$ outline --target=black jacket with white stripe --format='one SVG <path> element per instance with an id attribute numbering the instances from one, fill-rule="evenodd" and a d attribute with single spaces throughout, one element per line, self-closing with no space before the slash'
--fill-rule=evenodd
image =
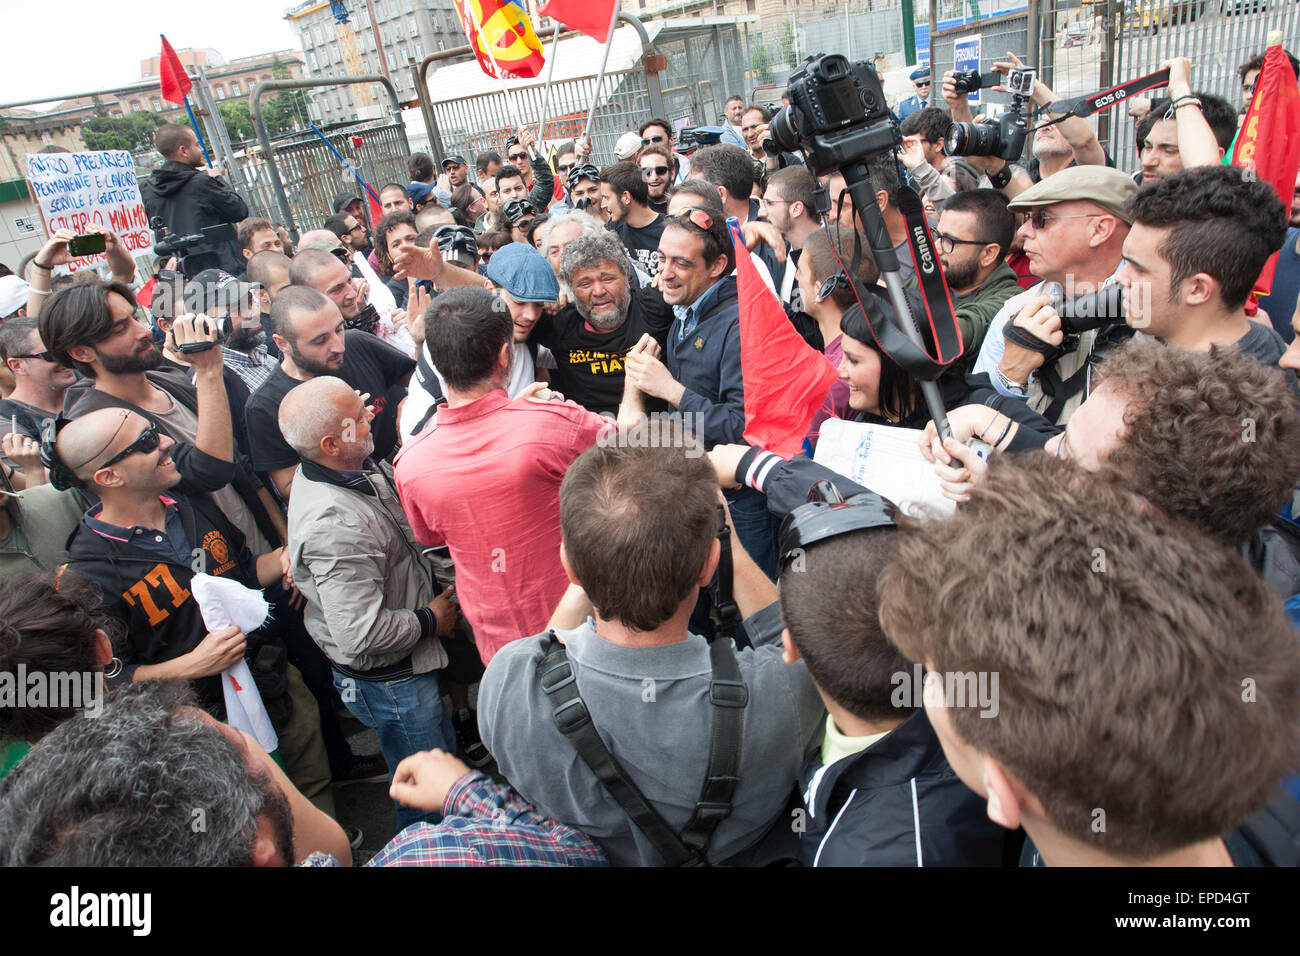
<path id="1" fill-rule="evenodd" d="M 1023 839 L 1023 831 L 1009 831 L 988 819 L 985 801 L 965 786 L 951 768 L 924 710 L 918 709 L 900 725 L 865 750 L 825 766 L 818 757 L 806 766 L 801 781 L 807 814 L 801 840 L 801 862 L 807 866 L 1015 866 Z"/>

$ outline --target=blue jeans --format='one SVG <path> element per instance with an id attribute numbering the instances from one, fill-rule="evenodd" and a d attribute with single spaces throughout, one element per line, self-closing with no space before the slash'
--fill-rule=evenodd
<path id="1" fill-rule="evenodd" d="M 397 679 L 372 681 L 353 678 L 333 669 L 333 682 L 348 709 L 365 725 L 376 731 L 382 754 L 390 769 L 390 781 L 397 766 L 403 759 L 417 752 L 438 748 L 452 754 L 456 753 L 456 739 L 450 719 L 444 708 L 437 671 Z M 415 822 L 426 821 L 436 823 L 442 818 L 438 811 L 427 812 L 395 804 L 398 831 Z"/>
<path id="2" fill-rule="evenodd" d="M 762 571 L 775 583 L 778 575 L 777 540 L 780 522 L 768 509 L 766 496 L 750 489 L 725 491 L 735 537 L 739 539 L 745 550 Z"/>

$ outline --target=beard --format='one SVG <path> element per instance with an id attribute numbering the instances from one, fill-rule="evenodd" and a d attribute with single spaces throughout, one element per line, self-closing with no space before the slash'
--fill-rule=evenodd
<path id="1" fill-rule="evenodd" d="M 260 773 L 253 775 L 262 796 L 261 815 L 265 816 L 270 824 L 275 845 L 286 866 L 291 866 L 294 862 L 294 844 L 292 814 L 288 799 L 267 773 Z"/>
<path id="2" fill-rule="evenodd" d="M 233 327 L 224 345 L 233 350 L 245 352 L 251 352 L 265 343 L 265 333 L 259 323 L 254 325 Z"/>
<path id="3" fill-rule="evenodd" d="M 341 369 L 341 365 L 337 367 L 332 367 L 323 362 L 318 362 L 303 355 L 297 348 L 296 343 L 291 343 L 290 354 L 295 364 L 303 371 L 315 376 L 335 376 Z"/>
<path id="4" fill-rule="evenodd" d="M 943 268 L 949 287 L 955 290 L 962 289 L 968 289 L 975 285 L 978 275 L 978 260 L 971 260 L 965 264 L 952 267 L 944 264 Z"/>
<path id="5" fill-rule="evenodd" d="M 630 290 L 625 289 L 623 295 L 615 301 L 615 311 L 602 317 L 595 316 L 591 308 L 579 298 L 575 297 L 574 304 L 580 316 L 592 327 L 602 331 L 608 331 L 618 328 L 626 321 L 630 303 Z"/>
<path id="6" fill-rule="evenodd" d="M 96 356 L 105 371 L 111 374 L 133 374 L 157 369 L 161 364 L 164 357 L 156 345 L 151 345 L 149 350 L 143 354 L 117 355 L 107 355 L 95 350 Z"/>

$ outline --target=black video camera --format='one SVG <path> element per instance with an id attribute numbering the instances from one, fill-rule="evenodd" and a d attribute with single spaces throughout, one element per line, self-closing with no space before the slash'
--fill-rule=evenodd
<path id="1" fill-rule="evenodd" d="M 980 74 L 976 71 L 959 71 L 954 78 L 958 94 L 966 94 L 1004 82 L 1011 97 L 1011 105 L 998 119 L 977 123 L 953 122 L 945 140 L 945 152 L 950 156 L 997 156 L 1009 162 L 1019 159 L 1023 153 L 1028 131 L 1028 112 L 1025 106 L 1032 94 L 1036 72 L 1031 68 L 1018 67 L 1011 70 L 1004 80 L 996 73 Z"/>
<path id="2" fill-rule="evenodd" d="M 901 136 L 888 108 L 880 79 L 873 67 L 863 60 L 852 64 L 839 53 L 807 57 L 802 67 L 789 78 L 787 92 L 790 103 L 773 116 L 768 130 L 772 139 L 784 152 L 803 151 L 814 174 L 822 175 L 854 162 L 866 162 L 875 156 L 890 154 L 901 142 Z"/>

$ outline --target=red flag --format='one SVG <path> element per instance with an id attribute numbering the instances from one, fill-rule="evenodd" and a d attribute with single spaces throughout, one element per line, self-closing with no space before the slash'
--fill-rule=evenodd
<path id="1" fill-rule="evenodd" d="M 822 406 L 837 373 L 827 358 L 801 339 L 778 300 L 759 275 L 749 252 L 733 229 L 740 318 L 741 361 L 745 404 L 745 442 L 763 447 L 788 460 L 798 454 L 815 412 Z"/>
<path id="2" fill-rule="evenodd" d="M 192 83 L 174 50 L 164 36 L 161 35 L 161 50 L 159 68 L 162 99 L 177 105 L 184 105 L 186 97 L 192 88 Z"/>
<path id="3" fill-rule="evenodd" d="M 1243 121 L 1231 154 L 1233 164 L 1255 172 L 1257 176 L 1273 186 L 1286 208 L 1290 211 L 1297 172 L 1300 167 L 1300 91 L 1297 87 L 1297 77 L 1279 41 L 1268 46 L 1252 99 Z M 1276 253 L 1269 258 L 1254 287 L 1255 295 L 1266 295 L 1271 289 L 1277 257 Z"/>
<path id="4" fill-rule="evenodd" d="M 538 13 L 579 31 L 603 43 L 607 42 L 610 31 L 610 25 L 619 0 L 547 0 L 538 6 Z"/>
<path id="5" fill-rule="evenodd" d="M 371 188 L 367 188 L 367 196 L 372 230 L 378 227 L 384 216 L 381 205 L 373 193 Z"/>

